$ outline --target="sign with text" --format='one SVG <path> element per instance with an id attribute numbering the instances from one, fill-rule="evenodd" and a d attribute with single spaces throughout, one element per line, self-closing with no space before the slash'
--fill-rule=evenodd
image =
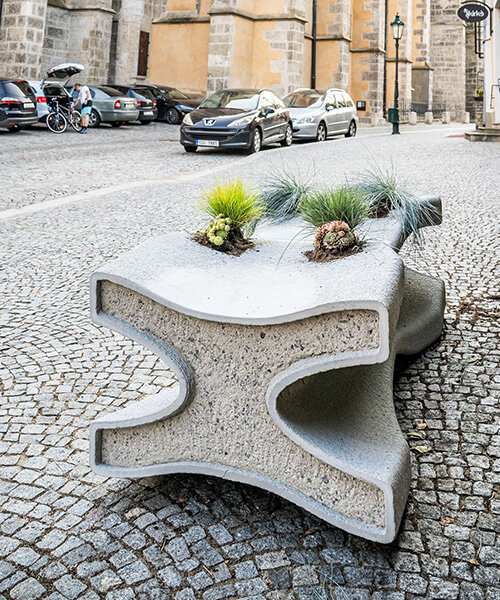
<path id="1" fill-rule="evenodd" d="M 469 2 L 464 4 L 458 9 L 457 13 L 460 19 L 468 23 L 475 23 L 483 21 L 487 19 L 490 13 L 489 7 L 479 3 Z"/>

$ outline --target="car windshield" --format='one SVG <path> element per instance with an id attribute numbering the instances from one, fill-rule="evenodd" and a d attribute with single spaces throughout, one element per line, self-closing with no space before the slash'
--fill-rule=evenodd
<path id="1" fill-rule="evenodd" d="M 299 92 L 293 92 L 289 94 L 284 98 L 284 102 L 287 107 L 292 108 L 319 108 L 323 101 L 324 95 L 316 92 L 308 91 L 303 91 Z"/>
<path id="2" fill-rule="evenodd" d="M 255 91 L 237 91 L 225 90 L 214 94 L 205 100 L 200 106 L 200 108 L 222 108 L 247 111 L 256 110 L 258 106 L 259 98 L 259 93 Z"/>
<path id="3" fill-rule="evenodd" d="M 101 87 L 96 88 L 111 97 L 121 97 L 125 94 L 124 93 L 111 87 L 105 86 L 99 86 Z"/>
<path id="4" fill-rule="evenodd" d="M 173 99 L 186 99 L 190 98 L 188 96 L 177 89 L 173 88 L 159 88 L 162 93 L 168 98 Z"/>

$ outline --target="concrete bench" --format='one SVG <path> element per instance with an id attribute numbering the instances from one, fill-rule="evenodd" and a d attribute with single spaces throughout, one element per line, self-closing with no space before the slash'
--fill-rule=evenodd
<path id="1" fill-rule="evenodd" d="M 393 216 L 366 223 L 368 244 L 361 253 L 328 263 L 309 263 L 302 253 L 311 247 L 310 239 L 287 246 L 296 224 L 258 229 L 256 249 L 234 258 L 191 242 L 187 234 L 175 233 L 149 240 L 101 268 L 91 279 L 91 312 L 93 320 L 149 348 L 175 372 L 179 384 L 98 419 L 91 426 L 91 463 L 94 471 L 104 476 L 139 477 L 172 473 L 203 473 L 255 485 L 280 495 L 340 528 L 372 540 L 388 543 L 395 538 L 407 498 L 410 480 L 409 448 L 396 420 L 393 401 L 393 369 L 396 354 L 417 354 L 441 335 L 445 289 L 441 281 L 405 268 L 397 250 L 404 240 L 399 222 Z"/>

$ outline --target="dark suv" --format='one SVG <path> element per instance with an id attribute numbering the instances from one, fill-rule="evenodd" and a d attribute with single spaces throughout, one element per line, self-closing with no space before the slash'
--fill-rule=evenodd
<path id="1" fill-rule="evenodd" d="M 183 92 L 175 88 L 168 86 L 148 84 L 137 84 L 132 87 L 141 94 L 143 89 L 149 90 L 157 101 L 158 115 L 158 120 L 165 120 L 170 124 L 179 124 L 185 115 L 197 108 L 205 96 L 199 95 L 194 95 L 190 96 Z"/>
<path id="2" fill-rule="evenodd" d="M 119 91 L 125 95 L 136 100 L 139 113 L 139 120 L 141 124 L 148 124 L 157 118 L 158 115 L 157 102 L 150 90 L 146 89 L 139 91 L 129 86 L 109 84 L 109 86 Z"/>
<path id="3" fill-rule="evenodd" d="M 28 125 L 36 124 L 38 121 L 38 115 L 36 105 L 36 98 L 28 83 L 21 79 L 0 78 L 0 128 L 6 128 L 12 131 L 19 130 Z"/>
<path id="4" fill-rule="evenodd" d="M 187 152 L 195 152 L 198 147 L 219 148 L 241 148 L 250 153 L 257 152 L 265 145 L 279 142 L 283 147 L 292 145 L 293 134 L 290 113 L 280 98 L 270 90 L 242 89 L 227 89 L 218 91 L 209 97 L 195 110 L 185 116 L 181 126 L 181 143 Z"/>

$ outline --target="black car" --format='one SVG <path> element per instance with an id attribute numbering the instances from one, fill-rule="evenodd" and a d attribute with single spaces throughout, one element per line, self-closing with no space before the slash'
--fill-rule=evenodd
<path id="1" fill-rule="evenodd" d="M 134 88 L 136 86 L 127 86 L 112 84 L 107 84 L 111 87 L 121 92 L 125 95 L 136 100 L 139 111 L 139 120 L 141 124 L 149 124 L 158 117 L 157 101 L 149 89 L 144 89 L 140 92 Z"/>
<path id="2" fill-rule="evenodd" d="M 195 152 L 198 147 L 221 148 L 239 148 L 247 150 L 249 153 L 258 152 L 263 145 L 279 142 L 283 146 L 291 146 L 293 137 L 293 133 L 290 115 L 282 100 L 272 92 L 268 90 L 244 89 L 227 89 L 216 92 L 209 97 L 194 111 L 186 115 L 181 126 L 181 143 L 187 152 Z"/>
<path id="3" fill-rule="evenodd" d="M 165 120 L 171 124 L 176 124 L 180 123 L 185 115 L 198 107 L 204 96 L 190 96 L 183 92 L 175 88 L 169 86 L 146 84 L 137 84 L 132 87 L 140 93 L 145 89 L 149 90 L 154 96 L 157 102 L 158 114 L 158 120 Z"/>
<path id="4" fill-rule="evenodd" d="M 19 130 L 28 125 L 34 124 L 38 122 L 38 115 L 36 105 L 36 98 L 28 82 L 21 79 L 0 78 L 0 127 L 8 129 L 12 131 Z"/>

